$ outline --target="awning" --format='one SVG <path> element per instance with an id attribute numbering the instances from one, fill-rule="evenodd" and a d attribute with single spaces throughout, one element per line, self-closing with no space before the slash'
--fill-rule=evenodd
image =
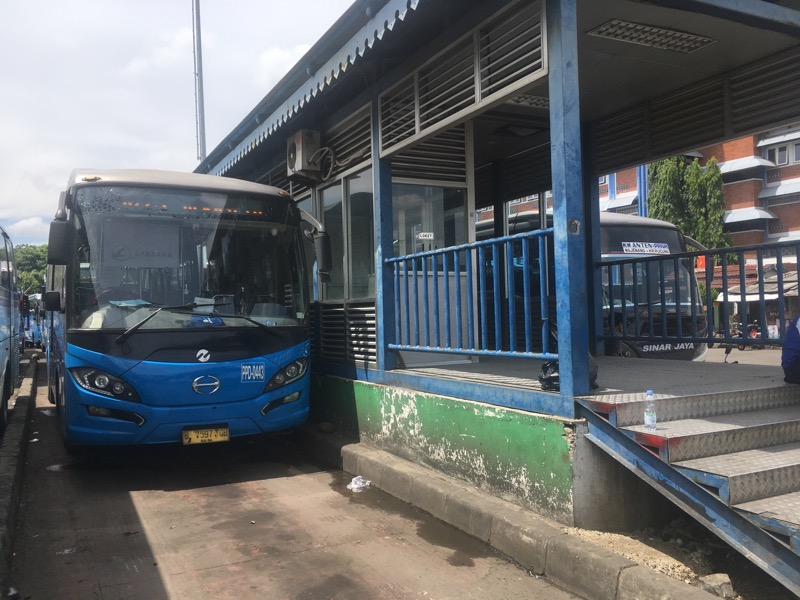
<path id="1" fill-rule="evenodd" d="M 629 192 L 618 195 L 609 201 L 606 210 L 620 208 L 629 206 L 637 202 L 638 196 L 637 192 Z"/>
<path id="2" fill-rule="evenodd" d="M 735 303 L 742 302 L 742 298 L 740 294 L 733 294 L 733 293 L 726 295 L 724 292 L 719 294 L 715 301 L 718 302 L 726 302 Z M 759 294 L 746 294 L 744 300 L 748 302 L 759 302 L 761 298 Z M 778 294 L 768 294 L 764 293 L 764 300 L 778 300 Z"/>
<path id="3" fill-rule="evenodd" d="M 759 194 L 759 198 L 768 198 L 800 193 L 800 180 L 793 180 L 795 181 L 788 182 L 775 186 L 764 187 Z"/>
<path id="4" fill-rule="evenodd" d="M 764 147 L 782 143 L 797 139 L 800 139 L 800 130 L 794 130 L 796 131 L 791 131 L 769 136 L 764 138 L 757 143 L 757 147 Z"/>
<path id="5" fill-rule="evenodd" d="M 729 211 L 725 211 L 723 218 L 723 223 L 728 224 L 737 223 L 761 219 L 777 219 L 778 217 L 769 210 L 757 207 L 749 207 L 747 208 L 736 209 Z"/>
<path id="6" fill-rule="evenodd" d="M 753 156 L 749 157 L 745 157 L 719 163 L 720 172 L 723 174 L 740 171 L 762 166 L 767 167 L 775 167 L 775 164 L 770 161 L 760 157 Z"/>

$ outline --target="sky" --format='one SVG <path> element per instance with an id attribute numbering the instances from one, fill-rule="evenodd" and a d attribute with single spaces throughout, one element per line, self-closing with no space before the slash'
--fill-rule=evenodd
<path id="1" fill-rule="evenodd" d="M 47 244 L 48 228 L 71 171 L 76 168 L 154 168 L 192 172 L 198 164 L 196 134 L 192 0 L 25 0 L 0 2 L 0 194 L 0 223 L 15 244 Z M 354 0 L 200 0 L 206 148 L 209 154 L 349 7 Z"/>

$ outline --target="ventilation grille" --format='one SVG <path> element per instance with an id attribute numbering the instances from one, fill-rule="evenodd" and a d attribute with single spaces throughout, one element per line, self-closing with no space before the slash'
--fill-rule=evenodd
<path id="1" fill-rule="evenodd" d="M 324 362 L 363 366 L 376 364 L 377 360 L 376 312 L 374 300 L 365 301 L 324 302 L 316 304 L 313 314 L 312 325 L 314 333 L 312 337 L 312 353 L 315 358 Z"/>
<path id="2" fill-rule="evenodd" d="M 800 103 L 800 45 L 788 51 L 736 70 L 722 77 L 703 82 L 593 123 L 597 168 L 599 172 L 607 172 L 653 160 L 692 148 L 708 145 L 723 139 L 747 135 L 784 123 L 797 120 L 797 108 Z"/>
<path id="3" fill-rule="evenodd" d="M 661 49 L 687 53 L 691 53 L 717 41 L 709 38 L 686 32 L 616 19 L 612 19 L 607 22 L 588 32 L 588 35 Z"/>
<path id="4" fill-rule="evenodd" d="M 333 149 L 335 160 L 332 176 L 335 176 L 361 163 L 371 159 L 371 116 L 370 107 L 368 106 L 357 112 L 349 119 L 326 132 L 323 136 L 324 145 Z"/>
<path id="5" fill-rule="evenodd" d="M 646 141 L 644 111 L 638 108 L 617 115 L 613 117 L 599 122 L 594 126 L 594 134 L 596 153 L 596 165 L 599 173 L 613 171 L 617 166 L 625 164 L 635 164 L 646 156 Z"/>
<path id="6" fill-rule="evenodd" d="M 465 127 L 461 125 L 444 132 L 435 137 L 414 146 L 393 156 L 392 161 L 392 171 L 393 177 L 400 178 L 436 180 L 462 183 L 466 183 L 466 138 Z"/>
<path id="7" fill-rule="evenodd" d="M 264 176 L 256 179 L 256 182 L 277 187 L 286 191 L 296 200 L 311 191 L 308 185 L 297 181 L 293 181 L 288 178 L 287 173 L 286 162 L 271 170 Z"/>
<path id="8" fill-rule="evenodd" d="M 466 39 L 437 61 L 421 69 L 418 76 L 420 123 L 420 130 L 424 131 L 447 118 L 475 104 L 476 98 L 476 89 L 474 81 L 474 56 L 472 40 Z"/>
<path id="9" fill-rule="evenodd" d="M 720 103 L 723 96 L 723 81 L 719 79 L 678 94 L 672 94 L 667 97 L 654 102 L 650 106 L 650 120 L 651 152 L 655 155 L 665 155 L 696 145 L 702 145 L 704 141 L 722 138 L 725 134 L 724 111 L 720 109 Z"/>
<path id="10" fill-rule="evenodd" d="M 414 136 L 417 130 L 416 119 L 416 110 L 414 77 L 410 77 L 403 82 L 389 95 L 382 97 L 380 102 L 381 112 L 381 125 L 382 145 L 386 148 L 396 145 Z"/>
<path id="11" fill-rule="evenodd" d="M 480 78 L 481 94 L 483 98 L 502 91 L 505 87 L 522 77 L 533 74 L 543 69 L 542 34 L 542 18 L 539 2 L 525 4 L 521 9 L 511 11 L 500 19 L 479 32 L 480 60 Z"/>
<path id="12" fill-rule="evenodd" d="M 414 73 L 380 98 L 381 153 L 393 153 L 412 143 L 416 137 L 426 136 L 453 125 L 483 105 L 510 98 L 546 73 L 542 43 L 541 1 L 515 3 L 501 16 L 488 22 L 466 35 L 445 51 L 429 60 Z"/>
<path id="13" fill-rule="evenodd" d="M 797 119 L 800 102 L 800 47 L 796 47 L 789 51 L 733 73 L 730 78 L 731 114 L 733 134 L 744 133 L 759 129 L 764 129 L 784 121 Z"/>
<path id="14" fill-rule="evenodd" d="M 551 164 L 550 147 L 547 145 L 513 156 L 502 163 L 502 179 L 503 183 L 502 196 L 503 202 L 531 195 L 545 189 L 551 189 Z"/>

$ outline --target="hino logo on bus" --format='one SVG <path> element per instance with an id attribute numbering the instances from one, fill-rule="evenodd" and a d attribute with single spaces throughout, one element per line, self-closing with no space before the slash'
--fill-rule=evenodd
<path id="1" fill-rule="evenodd" d="M 207 362 L 210 358 L 210 353 L 207 349 L 202 349 L 197 352 L 196 357 L 200 362 Z"/>
<path id="2" fill-rule="evenodd" d="M 192 384 L 192 388 L 194 392 L 203 395 L 209 395 L 218 391 L 220 387 L 220 380 L 213 376 L 202 376 L 195 379 Z"/>

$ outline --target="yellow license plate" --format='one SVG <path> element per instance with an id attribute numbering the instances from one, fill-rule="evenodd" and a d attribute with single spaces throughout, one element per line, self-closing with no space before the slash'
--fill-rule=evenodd
<path id="1" fill-rule="evenodd" d="M 221 442 L 227 442 L 230 438 L 229 427 L 212 427 L 214 428 L 192 429 L 187 429 L 182 432 L 182 439 L 183 445 L 190 445 L 210 443 Z"/>

